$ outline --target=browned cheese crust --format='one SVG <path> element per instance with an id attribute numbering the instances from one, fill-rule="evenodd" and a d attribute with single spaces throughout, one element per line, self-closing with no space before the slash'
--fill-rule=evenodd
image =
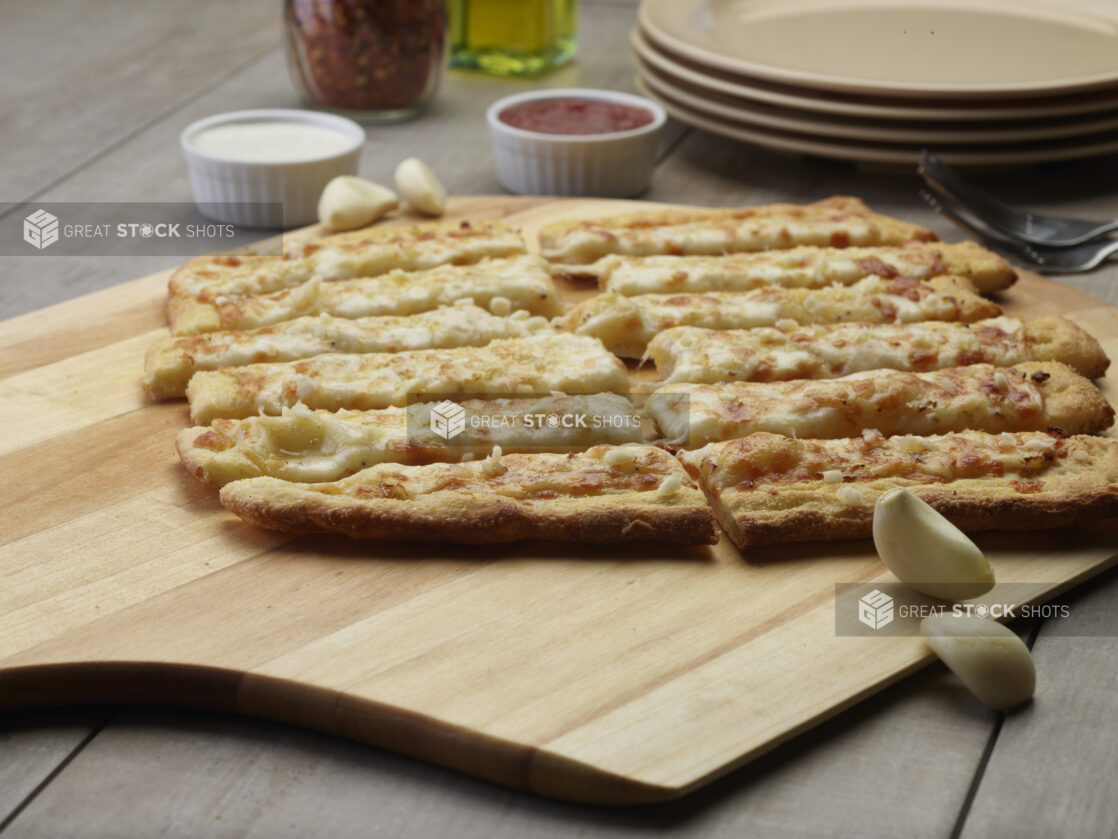
<path id="1" fill-rule="evenodd" d="M 933 437 L 874 437 L 833 440 L 799 440 L 763 432 L 679 455 L 689 473 L 700 480 L 722 526 L 740 548 L 785 542 L 869 537 L 875 502 L 882 493 L 899 486 L 908 488 L 965 531 L 1037 529 L 1070 525 L 1118 515 L 1118 439 L 1083 436 L 1064 438 L 1041 432 L 990 434 L 972 431 Z"/>
<path id="2" fill-rule="evenodd" d="M 673 295 L 651 294 L 627 297 L 607 292 L 579 303 L 558 321 L 570 331 L 599 338 L 617 356 L 641 358 L 651 340 L 662 331 L 679 326 L 694 326 L 710 329 L 743 329 L 774 325 L 789 320 L 799 323 L 833 323 L 846 322 L 891 323 L 937 320 L 971 322 L 998 316 L 1002 312 L 996 304 L 979 296 L 966 278 L 943 276 L 924 281 L 867 277 L 850 286 L 834 286 L 822 289 L 791 289 L 772 286 L 749 292 L 719 292 Z"/>
<path id="3" fill-rule="evenodd" d="M 886 435 L 933 434 L 972 429 L 990 432 L 1057 429 L 1067 434 L 1096 433 L 1111 426 L 1115 413 L 1096 386 L 1064 365 L 1054 362 L 1029 362 L 1006 368 L 976 365 L 928 373 L 876 370 L 834 379 L 764 383 L 680 384 L 660 388 L 649 397 L 647 408 L 670 446 L 694 447 L 764 431 L 802 438 L 840 438 L 854 436 L 869 428 Z"/>
<path id="4" fill-rule="evenodd" d="M 512 309 L 552 317 L 562 312 L 561 299 L 544 262 L 537 256 L 518 256 L 502 259 L 488 259 L 468 265 L 443 265 L 420 271 L 393 270 L 380 275 L 328 281 L 316 276 L 297 287 L 265 293 L 215 295 L 206 290 L 198 294 L 172 296 L 167 307 L 171 329 L 176 336 L 221 330 L 261 328 L 303 316 L 322 315 L 351 319 L 379 316 L 408 316 L 469 300 L 484 308 L 503 297 Z"/>
<path id="5" fill-rule="evenodd" d="M 928 229 L 872 212 L 859 198 L 836 196 L 805 205 L 783 204 L 741 208 L 650 211 L 589 220 L 573 220 L 547 225 L 538 233 L 542 255 L 550 261 L 566 265 L 589 264 L 610 253 L 634 255 L 667 254 L 671 255 L 714 254 L 775 249 L 809 245 L 835 247 L 893 245 L 910 240 L 935 241 L 938 237 Z"/>
<path id="6" fill-rule="evenodd" d="M 625 366 L 594 339 L 564 333 L 531 338 L 498 340 L 481 347 L 359 354 L 331 353 L 291 362 L 253 364 L 194 373 L 186 389 L 193 423 L 203 426 L 218 417 L 243 418 L 258 414 L 276 415 L 299 402 L 312 409 L 377 409 L 408 404 L 409 396 L 421 394 L 434 399 L 485 394 L 577 393 L 624 392 L 631 386 Z"/>
<path id="7" fill-rule="evenodd" d="M 169 282 L 170 295 L 262 293 L 296 286 L 317 275 L 329 280 L 358 276 L 374 276 L 394 269 L 420 270 L 447 263 L 466 264 L 493 257 L 503 257 L 525 253 L 524 245 L 518 234 L 500 222 L 482 221 L 421 224 L 412 226 L 373 227 L 310 240 L 294 238 L 286 241 L 282 255 L 209 255 L 192 259 L 174 272 Z"/>
<path id="8" fill-rule="evenodd" d="M 712 330 L 695 327 L 677 327 L 657 334 L 646 349 L 664 383 L 691 382 L 751 381 L 758 382 L 831 378 L 873 369 L 889 369 L 919 372 L 983 363 L 1007 366 L 1027 361 L 1060 361 L 1088 378 L 1102 377 L 1110 362 L 1097 340 L 1074 323 L 1062 317 L 1052 316 L 1025 323 L 1015 318 L 995 318 L 970 324 L 934 321 L 902 324 L 875 324 L 857 323 L 802 325 L 789 321 L 776 327 L 741 330 Z"/>
<path id="9" fill-rule="evenodd" d="M 316 285 L 345 279 L 374 277 L 395 271 L 421 271 L 445 265 L 464 265 L 525 254 L 525 248 L 519 234 L 498 222 L 485 221 L 418 225 L 411 227 L 376 227 L 313 240 L 292 238 L 281 255 L 217 255 L 191 259 L 170 277 L 167 316 L 175 334 L 260 326 L 311 312 L 319 295 Z M 298 291 L 274 303 L 301 306 L 303 310 L 270 320 L 251 322 L 252 297 L 270 294 L 286 289 Z M 350 317 L 378 314 L 407 314 L 445 304 L 450 300 L 405 311 L 365 312 Z M 244 307 L 250 310 L 243 318 L 236 317 Z"/>
<path id="10" fill-rule="evenodd" d="M 713 516 L 701 492 L 672 457 L 658 448 L 599 446 L 579 454 L 530 454 L 495 456 L 478 462 L 421 466 L 378 465 L 336 482 L 321 484 L 299 484 L 271 478 L 255 478 L 228 484 L 220 492 L 221 503 L 245 520 L 264 528 L 292 532 L 334 532 L 357 538 L 451 541 L 459 543 L 503 543 L 529 539 L 608 543 L 644 540 L 689 544 L 713 544 L 717 539 Z M 609 456 L 625 462 L 611 463 L 605 459 L 610 451 L 625 454 Z"/>
<path id="11" fill-rule="evenodd" d="M 162 339 L 150 348 L 145 357 L 144 390 L 150 397 L 162 399 L 184 396 L 189 379 L 197 372 L 257 363 L 291 361 L 332 352 L 361 353 L 393 352 L 484 345 L 494 340 L 554 334 L 555 330 L 543 316 L 530 317 L 523 309 L 514 317 L 501 317 L 473 305 L 455 305 L 413 315 L 347 319 L 328 316 L 303 317 L 259 329 L 212 332 Z"/>
<path id="12" fill-rule="evenodd" d="M 934 276 L 951 275 L 967 277 L 982 294 L 1006 289 L 1016 281 L 1017 273 L 1005 259 L 970 241 L 953 244 L 913 241 L 894 246 L 836 248 L 803 246 L 788 249 L 718 255 L 678 256 L 664 255 L 642 256 L 609 255 L 587 266 L 554 266 L 553 272 L 581 278 L 595 278 L 602 289 L 628 296 L 651 293 L 679 294 L 718 291 L 747 291 L 767 286 L 822 288 L 836 283 L 848 285 L 868 275 L 892 278 L 928 279 Z"/>

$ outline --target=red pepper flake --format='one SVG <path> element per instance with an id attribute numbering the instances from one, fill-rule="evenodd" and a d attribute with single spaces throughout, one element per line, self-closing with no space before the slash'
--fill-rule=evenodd
<path id="1" fill-rule="evenodd" d="M 412 108 L 424 101 L 438 83 L 444 59 L 447 23 L 443 0 L 288 0 L 285 13 L 292 70 L 310 101 L 315 105 L 356 110 L 396 110 Z"/>

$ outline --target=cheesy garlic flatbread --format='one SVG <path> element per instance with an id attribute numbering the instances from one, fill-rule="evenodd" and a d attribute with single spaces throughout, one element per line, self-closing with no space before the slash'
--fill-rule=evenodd
<path id="1" fill-rule="evenodd" d="M 774 327 L 743 330 L 712 330 L 680 326 L 655 335 L 645 354 L 654 361 L 664 383 L 740 381 L 767 381 L 832 378 L 872 369 L 926 371 L 983 363 L 1006 367 L 1025 361 L 1060 361 L 1088 378 L 1102 377 L 1110 362 L 1096 339 L 1067 319 L 1051 316 L 1028 322 L 1006 317 L 967 323 L 933 321 L 907 324 L 871 324 L 851 323 L 801 326 L 789 320 Z"/>
<path id="2" fill-rule="evenodd" d="M 448 540 L 459 543 L 502 543 L 528 539 L 605 543 L 651 540 L 674 543 L 711 544 L 717 540 L 713 516 L 702 494 L 672 456 L 652 446 L 599 446 L 578 454 L 501 454 L 499 450 L 480 462 L 415 466 L 380 464 L 333 483 L 305 484 L 264 477 L 229 483 L 220 492 L 221 503 L 246 521 L 266 528 L 292 532 L 335 532 L 359 538 L 427 540 Z"/>
<path id="3" fill-rule="evenodd" d="M 556 333 L 547 319 L 521 310 L 510 317 L 499 317 L 466 301 L 466 305 L 444 307 L 415 315 L 345 319 L 328 316 L 305 317 L 250 331 L 223 331 L 163 339 L 149 349 L 145 360 L 144 389 L 153 398 L 170 398 L 183 396 L 190 378 L 199 371 L 264 362 L 287 361 L 328 353 L 371 353 L 486 345 L 494 340 Z"/>
<path id="4" fill-rule="evenodd" d="M 264 294 L 226 295 L 185 295 L 172 298 L 167 306 L 172 334 L 183 335 L 220 330 L 259 328 L 303 316 L 324 314 L 346 318 L 414 314 L 468 299 L 485 309 L 507 300 L 510 310 L 523 309 L 531 313 L 551 317 L 560 313 L 562 306 L 558 293 L 544 262 L 537 257 L 522 256 L 505 259 L 485 260 L 473 265 L 448 265 L 422 271 L 394 271 L 378 276 L 328 282 L 316 277 L 297 287 Z"/>
<path id="5" fill-rule="evenodd" d="M 500 340 L 481 347 L 366 354 L 325 354 L 301 361 L 250 365 L 196 373 L 186 387 L 193 423 L 201 426 L 219 417 L 242 418 L 262 413 L 275 415 L 298 402 L 315 409 L 376 409 L 406 405 L 409 395 L 472 394 L 590 393 L 627 391 L 629 382 L 625 366 L 593 338 L 563 334 L 533 338 Z"/>
<path id="6" fill-rule="evenodd" d="M 1016 282 L 1016 272 L 1004 259 L 972 242 L 948 244 L 913 241 L 894 247 L 834 248 L 803 246 L 789 249 L 710 256 L 607 256 L 588 266 L 570 268 L 570 275 L 596 277 L 602 290 L 629 296 L 654 293 L 674 294 L 719 291 L 747 291 L 771 285 L 793 288 L 820 288 L 835 284 L 849 285 L 866 276 L 920 279 L 943 275 L 954 275 L 969 278 L 981 294 L 1002 290 Z"/>
<path id="7" fill-rule="evenodd" d="M 720 209 L 693 208 L 643 212 L 595 219 L 565 221 L 543 227 L 539 234 L 541 254 L 550 261 L 565 265 L 588 264 L 612 253 L 638 256 L 658 254 L 687 255 L 717 255 L 736 252 L 791 248 L 800 245 L 839 247 L 893 245 L 911 240 L 934 241 L 938 238 L 931 230 L 872 212 L 859 198 L 837 196 L 805 205 L 781 204 L 742 208 Z"/>
<path id="8" fill-rule="evenodd" d="M 792 289 L 768 287 L 749 292 L 719 292 L 671 295 L 653 294 L 628 297 L 606 292 L 576 305 L 560 321 L 565 328 L 575 333 L 600 338 L 611 351 L 623 357 L 641 358 L 654 335 L 676 326 L 695 326 L 710 329 L 744 329 L 773 325 L 783 320 L 810 323 L 858 322 L 875 323 L 909 322 L 933 320 L 970 322 L 1000 315 L 1000 307 L 976 294 L 968 279 L 939 276 L 926 281 L 869 277 L 850 286 L 833 286 L 822 289 Z"/>
<path id="9" fill-rule="evenodd" d="M 1067 434 L 1094 433 L 1110 427 L 1115 413 L 1096 386 L 1064 365 L 1056 362 L 1030 362 L 1004 368 L 983 364 L 926 373 L 879 370 L 858 373 L 835 379 L 762 383 L 672 384 L 652 392 L 646 406 L 668 445 L 690 448 L 765 431 L 804 439 L 853 437 L 870 428 L 888 436 L 900 434 L 934 434 L 971 429 L 991 432 L 1058 429 Z"/>
<path id="10" fill-rule="evenodd" d="M 471 421 L 450 441 L 431 430 L 431 409 L 437 403 L 420 403 L 371 411 L 314 411 L 299 403 L 276 416 L 256 416 L 238 420 L 216 419 L 211 426 L 182 429 L 177 436 L 177 449 L 187 471 L 206 484 L 218 487 L 235 480 L 265 476 L 300 482 L 337 480 L 378 463 L 419 464 L 463 461 L 486 456 L 498 445 L 504 452 L 581 450 L 600 444 L 640 443 L 643 437 L 633 405 L 621 394 L 604 393 L 584 395 L 556 395 L 523 399 L 465 400 L 461 404 L 468 418 L 494 418 L 500 422 Z M 586 423 L 546 423 L 546 416 L 588 417 Z"/>
<path id="11" fill-rule="evenodd" d="M 379 275 L 392 270 L 423 270 L 446 264 L 476 263 L 483 259 L 523 254 L 525 249 L 520 235 L 499 222 L 482 221 L 387 227 L 379 226 L 310 240 L 292 239 L 286 242 L 283 256 L 246 256 L 220 255 L 199 257 L 191 260 L 174 272 L 169 283 L 170 296 L 259 294 L 297 286 L 315 277 L 328 281 L 354 277 Z"/>
<path id="12" fill-rule="evenodd" d="M 965 531 L 1035 529 L 1064 526 L 1118 515 L 1118 439 L 1089 436 L 1060 437 L 1038 432 L 992 434 L 970 431 L 939 436 L 882 438 L 878 435 L 832 440 L 795 439 L 765 432 L 679 454 L 688 471 L 700 480 L 723 528 L 740 548 L 783 542 L 868 537 L 871 532 L 874 506 L 879 495 L 896 487 L 906 487 Z"/>

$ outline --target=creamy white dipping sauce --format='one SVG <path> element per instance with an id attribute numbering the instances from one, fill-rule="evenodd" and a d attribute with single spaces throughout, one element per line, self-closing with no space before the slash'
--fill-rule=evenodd
<path id="1" fill-rule="evenodd" d="M 287 121 L 262 121 L 219 125 L 202 131 L 190 138 L 190 144 L 199 151 L 232 161 L 269 163 L 301 161 L 332 156 L 349 150 L 353 145 L 351 140 L 341 133 L 318 125 Z"/>

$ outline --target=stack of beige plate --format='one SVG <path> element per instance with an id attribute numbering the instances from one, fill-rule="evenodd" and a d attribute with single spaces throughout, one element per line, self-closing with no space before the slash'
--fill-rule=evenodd
<path id="1" fill-rule="evenodd" d="M 874 164 L 914 165 L 922 147 L 933 147 L 948 164 L 967 166 L 1022 165 L 1118 152 L 1118 0 L 643 0 L 633 38 L 642 89 L 680 121 L 733 138 L 780 150 Z"/>

